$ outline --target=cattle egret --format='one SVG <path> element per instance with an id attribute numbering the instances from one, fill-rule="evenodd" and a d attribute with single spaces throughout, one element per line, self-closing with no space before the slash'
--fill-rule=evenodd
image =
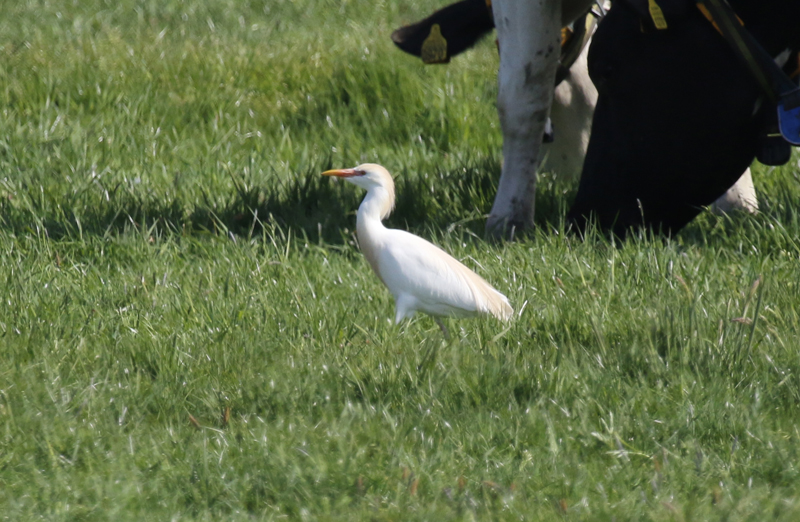
<path id="1" fill-rule="evenodd" d="M 512 317 L 513 310 L 505 296 L 496 290 L 482 278 L 448 254 L 428 241 L 405 231 L 387 228 L 381 223 L 392 211 L 395 201 L 394 181 L 388 171 L 382 166 L 375 164 L 364 164 L 354 168 L 329 170 L 322 175 L 339 177 L 366 190 L 366 195 L 357 212 L 357 234 L 360 246 L 373 271 L 394 296 L 396 307 L 395 322 L 412 317 L 418 310 L 433 316 L 447 338 L 447 331 L 439 316 L 468 317 L 480 314 L 490 314 L 504 322 Z"/>

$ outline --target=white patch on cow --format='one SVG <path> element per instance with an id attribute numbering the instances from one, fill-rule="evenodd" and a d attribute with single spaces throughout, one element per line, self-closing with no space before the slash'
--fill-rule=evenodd
<path id="1" fill-rule="evenodd" d="M 567 77 L 556 87 L 550 115 L 553 124 L 554 142 L 545 144 L 542 149 L 542 163 L 539 171 L 556 173 L 560 177 L 570 180 L 579 179 L 587 149 L 591 130 L 592 117 L 597 100 L 597 91 L 589 78 L 587 66 L 588 44 L 579 56 Z"/>
<path id="2" fill-rule="evenodd" d="M 741 210 L 755 215 L 758 211 L 758 203 L 750 169 L 748 168 L 735 184 L 730 188 L 711 205 L 712 212 L 719 215 L 730 213 L 736 210 Z"/>

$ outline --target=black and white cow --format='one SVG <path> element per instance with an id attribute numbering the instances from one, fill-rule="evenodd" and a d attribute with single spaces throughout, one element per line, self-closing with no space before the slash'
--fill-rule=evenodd
<path id="1" fill-rule="evenodd" d="M 554 171 L 560 175 L 577 176 L 584 160 L 597 93 L 588 75 L 586 64 L 586 48 L 569 72 L 560 67 L 558 76 L 564 80 L 556 88 L 550 116 L 557 130 L 556 142 L 535 147 L 530 136 L 540 122 L 538 118 L 525 120 L 524 116 L 530 113 L 531 103 L 525 103 L 524 88 L 506 96 L 506 102 L 498 104 L 504 135 L 504 166 L 500 189 L 489 225 L 497 230 L 497 218 L 502 215 L 503 202 L 510 203 L 511 215 L 520 210 L 532 216 L 533 208 L 526 212 L 524 208 L 528 202 L 517 194 L 504 194 L 503 187 L 514 186 L 530 187 L 531 206 L 535 181 L 535 167 L 521 168 L 527 165 L 534 165 L 541 155 L 542 169 Z M 432 61 L 445 62 L 470 46 L 493 27 L 492 19 L 485 7 L 484 0 L 462 0 L 435 13 L 426 19 L 396 31 L 392 36 L 396 44 L 406 51 L 424 58 L 423 42 L 429 34 L 434 34 L 430 27 L 436 23 L 436 34 L 446 42 L 444 55 Z M 754 212 L 758 206 L 749 169 L 712 205 L 715 210 L 723 212 L 738 209 Z M 513 73 L 500 78 L 501 92 L 514 84 Z M 516 227 L 525 224 L 506 218 L 502 224 Z M 526 82 L 529 91 L 538 87 L 535 82 Z"/>
<path id="2" fill-rule="evenodd" d="M 630 228 L 644 226 L 657 232 L 671 234 L 682 228 L 706 206 L 722 195 L 754 160 L 764 142 L 764 121 L 774 114 L 775 106 L 767 103 L 755 79 L 739 61 L 729 45 L 691 1 L 664 0 L 672 3 L 666 29 L 658 29 L 646 9 L 636 9 L 633 0 L 617 0 L 596 33 L 589 55 L 589 72 L 599 94 L 593 122 L 593 130 L 576 199 L 568 216 L 581 230 L 593 216 L 601 228 L 623 236 Z M 794 57 L 800 46 L 800 0 L 732 0 L 728 1 L 751 34 L 774 57 Z"/>

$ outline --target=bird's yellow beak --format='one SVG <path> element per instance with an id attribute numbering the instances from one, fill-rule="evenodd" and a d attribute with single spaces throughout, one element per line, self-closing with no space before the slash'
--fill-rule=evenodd
<path id="1" fill-rule="evenodd" d="M 335 169 L 326 171 L 321 174 L 324 176 L 349 177 L 359 176 L 364 174 L 364 172 L 353 168 L 347 169 Z"/>

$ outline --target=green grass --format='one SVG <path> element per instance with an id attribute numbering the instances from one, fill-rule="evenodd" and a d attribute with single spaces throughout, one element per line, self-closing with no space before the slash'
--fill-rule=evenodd
<path id="1" fill-rule="evenodd" d="M 499 173 L 501 139 L 494 109 L 496 52 L 490 39 L 446 67 L 425 67 L 392 48 L 390 30 L 431 12 L 426 2 L 303 1 L 61 1 L 5 2 L 0 26 L 0 347 L 0 518 L 10 520 L 279 520 L 796 520 L 800 515 L 800 191 L 797 157 L 783 169 L 754 168 L 762 211 L 757 217 L 703 215 L 671 242 L 634 237 L 616 246 L 597 236 L 582 242 L 563 233 L 563 216 L 576 187 L 544 175 L 537 196 L 537 230 L 513 244 L 491 245 L 480 239 Z M 434 322 L 424 317 L 394 327 L 392 300 L 358 252 L 352 230 L 360 192 L 318 175 L 323 169 L 378 160 L 398 176 L 399 206 L 390 223 L 433 239 L 507 293 L 519 315 L 508 327 L 489 319 L 449 322 L 456 340 L 446 346 Z"/>

